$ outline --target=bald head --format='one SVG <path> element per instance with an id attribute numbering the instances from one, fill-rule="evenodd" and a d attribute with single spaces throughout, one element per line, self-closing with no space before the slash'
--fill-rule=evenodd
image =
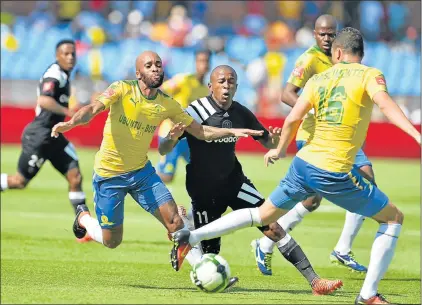
<path id="1" fill-rule="evenodd" d="M 314 34 L 315 39 L 318 46 L 327 56 L 331 56 L 331 45 L 336 35 L 337 26 L 337 22 L 335 18 L 331 15 L 325 14 L 327 15 L 322 15 L 317 19 L 315 23 Z"/>
<path id="2" fill-rule="evenodd" d="M 235 70 L 231 67 L 227 65 L 220 65 L 213 69 L 211 73 L 209 87 L 211 93 L 214 100 L 224 107 L 228 107 L 232 104 L 232 100 L 236 92 L 237 88 L 237 74 Z"/>
<path id="3" fill-rule="evenodd" d="M 161 60 L 160 56 L 156 53 L 152 51 L 143 51 L 136 59 L 136 70 L 137 70 L 145 64 L 145 62 L 151 61 L 152 62 L 158 61 L 161 62 Z"/>
<path id="4" fill-rule="evenodd" d="M 236 72 L 231 66 L 227 65 L 220 65 L 218 66 L 212 70 L 210 77 L 210 81 L 212 82 L 214 77 L 215 78 L 218 78 L 218 75 L 226 73 L 226 72 L 233 75 L 235 78 L 237 83 L 237 74 Z"/>
<path id="5" fill-rule="evenodd" d="M 141 81 L 149 88 L 156 88 L 160 87 L 163 81 L 164 77 L 164 72 L 162 66 L 162 61 L 159 55 L 152 51 L 145 51 L 139 55 L 136 59 L 136 74 L 137 78 Z"/>
<path id="6" fill-rule="evenodd" d="M 315 23 L 315 29 L 320 28 L 328 28 L 336 30 L 337 28 L 337 22 L 335 18 L 331 15 L 327 14 L 323 15 L 320 15 L 322 16 L 318 17 Z"/>

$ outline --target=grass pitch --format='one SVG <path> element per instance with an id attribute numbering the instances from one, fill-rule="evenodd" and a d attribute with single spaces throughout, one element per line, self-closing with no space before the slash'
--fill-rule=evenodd
<path id="1" fill-rule="evenodd" d="M 149 214 L 144 211 L 128 196 L 125 204 L 124 241 L 117 249 L 112 250 L 95 243 L 81 244 L 76 243 L 71 229 L 74 216 L 67 197 L 67 182 L 47 163 L 24 191 L 7 191 L 1 194 L 1 303 L 115 303 L 181 303 L 185 304 L 206 303 L 233 303 L 330 304 L 351 304 L 360 290 L 364 276 L 330 264 L 329 255 L 340 235 L 344 220 L 344 211 L 324 200 L 318 212 L 311 214 L 291 233 L 307 254 L 314 268 L 322 277 L 343 279 L 345 288 L 331 296 L 313 296 L 307 283 L 296 270 L 275 250 L 273 260 L 273 277 L 264 277 L 258 272 L 249 245 L 252 239 L 262 236 L 257 229 L 248 228 L 223 237 L 221 254 L 229 263 L 233 274 L 240 278 L 238 285 L 229 293 L 207 294 L 195 289 L 189 278 L 190 267 L 186 261 L 180 273 L 173 271 L 169 263 L 169 252 L 171 244 L 166 237 L 166 230 Z M 420 304 L 420 162 L 416 161 L 373 159 L 374 167 L 378 184 L 405 214 L 405 221 L 392 264 L 380 285 L 380 290 L 391 302 Z M 265 169 L 262 155 L 239 155 L 245 172 L 263 195 L 267 196 L 285 174 L 291 159 L 281 160 L 274 166 Z M 353 250 L 361 263 L 368 264 L 371 246 L 378 226 L 373 220 L 366 220 L 355 242 Z M 89 206 L 93 211 L 91 179 L 95 150 L 78 149 Z M 13 173 L 16 169 L 20 148 L 16 146 L 1 146 L 1 172 Z M 181 162 L 176 180 L 170 187 L 178 203 L 189 207 L 189 199 L 184 188 L 184 167 Z M 151 153 L 150 157 L 154 164 L 158 159 L 157 153 Z"/>

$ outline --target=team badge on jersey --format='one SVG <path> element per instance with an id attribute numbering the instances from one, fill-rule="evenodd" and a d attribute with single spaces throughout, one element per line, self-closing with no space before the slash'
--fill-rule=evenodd
<path id="1" fill-rule="evenodd" d="M 50 81 L 51 82 L 45 82 L 43 85 L 43 91 L 46 92 L 51 92 L 54 88 L 54 82 Z"/>
<path id="2" fill-rule="evenodd" d="M 113 88 L 109 87 L 104 93 L 104 96 L 109 97 L 113 96 L 115 94 L 115 90 L 114 92 Z"/>
<path id="3" fill-rule="evenodd" d="M 292 73 L 293 75 L 293 76 L 297 77 L 302 78 L 302 77 L 304 73 L 304 68 L 299 66 L 297 68 L 296 66 Z"/>
<path id="4" fill-rule="evenodd" d="M 386 85 L 386 82 L 383 76 L 378 76 L 375 78 L 377 83 L 380 85 Z"/>
<path id="5" fill-rule="evenodd" d="M 232 128 L 232 122 L 229 120 L 224 120 L 222 123 L 222 128 Z"/>

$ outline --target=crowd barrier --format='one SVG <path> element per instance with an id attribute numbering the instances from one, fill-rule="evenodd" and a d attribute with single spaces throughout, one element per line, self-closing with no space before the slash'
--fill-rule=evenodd
<path id="1" fill-rule="evenodd" d="M 396 127 L 388 123 L 380 123 L 372 122 L 370 125 L 364 150 L 368 156 L 379 157 L 406 158 L 420 158 L 421 154 L 421 149 L 414 140 Z M 10 106 L 1 106 L 1 143 L 20 143 L 21 135 L 24 128 L 35 116 L 34 108 L 21 108 Z M 99 147 L 102 139 L 102 130 L 107 116 L 107 112 L 103 112 L 92 120 L 88 125 L 78 127 L 66 133 L 66 137 L 77 146 Z M 237 151 L 258 152 L 263 152 L 267 150 L 251 138 L 246 139 L 240 139 L 237 144 Z M 282 126 L 284 119 L 273 119 L 259 118 L 264 126 Z M 296 152 L 296 147 L 292 144 L 287 152 L 292 153 Z M 155 135 L 152 144 L 153 149 L 157 147 L 157 138 Z M 422 126 L 415 126 L 420 131 Z"/>

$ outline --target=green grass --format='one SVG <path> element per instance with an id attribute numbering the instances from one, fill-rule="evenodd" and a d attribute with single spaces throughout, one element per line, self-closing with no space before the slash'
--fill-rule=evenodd
<path id="1" fill-rule="evenodd" d="M 325 201 L 318 212 L 308 215 L 292 234 L 307 254 L 315 269 L 322 277 L 339 278 L 344 281 L 344 288 L 331 296 L 318 297 L 312 295 L 309 286 L 299 273 L 276 252 L 273 261 L 273 277 L 261 276 L 255 266 L 249 244 L 251 240 L 260 236 L 260 232 L 252 227 L 223 237 L 221 255 L 228 260 L 233 274 L 241 279 L 231 293 L 207 294 L 196 289 L 189 280 L 189 269 L 187 262 L 179 273 L 173 271 L 169 263 L 169 252 L 171 244 L 166 237 L 166 230 L 149 214 L 144 211 L 128 196 L 125 207 L 125 222 L 124 241 L 117 249 L 111 250 L 95 243 L 76 244 L 71 228 L 74 216 L 67 198 L 67 182 L 47 163 L 37 176 L 24 191 L 8 191 L 1 194 L 1 303 L 157 303 L 224 303 L 349 304 L 353 302 L 363 282 L 363 276 L 330 264 L 329 255 L 339 237 L 344 221 L 344 211 Z M 379 160 L 373 160 L 378 184 L 405 214 L 405 221 L 392 264 L 380 286 L 380 291 L 392 302 L 420 304 L 420 166 L 419 161 Z M 263 195 L 268 195 L 285 173 L 290 163 L 290 159 L 278 162 L 276 166 L 264 168 L 262 155 L 239 155 L 245 171 Z M 353 249 L 361 263 L 368 264 L 371 246 L 378 226 L 374 221 L 366 220 L 356 240 Z M 92 189 L 91 185 L 92 167 L 95 150 L 78 150 L 84 177 L 84 189 L 87 194 L 89 204 L 92 210 Z M 11 173 L 15 171 L 20 150 L 17 146 L 1 146 L 1 171 Z M 176 180 L 171 189 L 178 203 L 188 206 L 189 199 L 184 188 L 184 166 L 180 166 Z M 154 164 L 158 158 L 157 153 L 150 153 L 151 158 Z"/>

